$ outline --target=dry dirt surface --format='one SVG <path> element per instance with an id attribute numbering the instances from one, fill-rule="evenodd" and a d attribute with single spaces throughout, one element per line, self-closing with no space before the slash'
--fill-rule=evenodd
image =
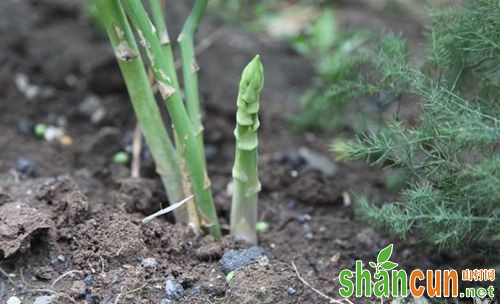
<path id="1" fill-rule="evenodd" d="M 230 204 L 228 192 L 234 148 L 233 144 L 234 112 L 239 76 L 245 63 L 257 53 L 261 55 L 266 71 L 266 83 L 262 98 L 260 149 L 260 172 L 263 189 L 260 198 L 259 219 L 268 222 L 271 230 L 259 236 L 260 244 L 269 254 L 236 271 L 229 285 L 220 263 L 221 257 L 230 250 L 242 250 L 248 247 L 227 236 L 218 242 L 207 236 L 195 235 L 185 228 L 173 224 L 170 217 L 159 218 L 147 224 L 141 224 L 141 219 L 166 204 L 164 192 L 155 176 L 151 159 L 145 152 L 140 179 L 131 179 L 128 167 L 112 164 L 111 155 L 129 146 L 135 122 L 121 77 L 104 33 L 92 25 L 82 13 L 77 0 L 2 0 L 0 6 L 0 195 L 0 303 L 14 296 L 29 304 L 108 303 L 325 303 L 329 301 L 305 285 L 299 278 L 297 272 L 312 286 L 333 298 L 338 298 L 336 277 L 343 268 L 352 268 L 355 259 L 374 259 L 378 251 L 391 243 L 396 243 L 393 259 L 405 268 L 439 268 L 460 265 L 459 255 L 452 253 L 438 254 L 413 239 L 402 241 L 377 232 L 359 218 L 346 200 L 350 191 L 370 191 L 373 200 L 382 202 L 395 196 L 383 187 L 384 173 L 360 164 L 343 165 L 334 163 L 327 148 L 330 136 L 291 132 L 285 118 L 312 80 L 311 64 L 296 54 L 285 44 L 220 24 L 209 15 L 200 32 L 200 37 L 207 37 L 216 31 L 222 34 L 199 56 L 201 92 L 206 132 L 207 157 L 219 216 L 226 227 Z M 41 122 L 61 128 L 74 140 L 70 145 L 64 145 L 35 137 L 31 131 L 33 124 Z M 173 33 L 177 32 L 187 10 L 182 1 L 171 1 L 173 8 L 169 10 Z M 355 7 L 347 10 L 345 22 L 354 23 L 373 15 L 373 24 L 384 25 L 380 18 Z M 320 170 L 326 160 L 331 171 Z"/>

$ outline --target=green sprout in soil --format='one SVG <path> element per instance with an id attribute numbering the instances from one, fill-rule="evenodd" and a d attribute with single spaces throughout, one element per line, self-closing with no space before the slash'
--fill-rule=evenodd
<path id="1" fill-rule="evenodd" d="M 500 61 L 500 11 L 497 0 L 472 1 L 435 13 L 429 35 L 427 60 L 420 69 L 411 66 L 405 41 L 396 36 L 390 36 L 382 43 L 377 57 L 379 70 L 386 76 L 384 83 L 367 83 L 388 90 L 391 94 L 416 97 L 420 100 L 422 111 L 419 122 L 410 126 L 396 118 L 392 119 L 380 130 L 368 132 L 352 140 L 334 142 L 332 146 L 335 155 L 342 159 L 360 159 L 385 167 L 398 167 L 408 173 L 409 186 L 403 191 L 401 200 L 377 206 L 364 197 L 358 199 L 359 211 L 374 223 L 388 228 L 402 236 L 418 231 L 427 241 L 444 248 L 465 248 L 479 241 L 491 244 L 500 236 L 500 158 L 497 145 L 500 141 L 500 108 L 499 103 L 500 75 L 499 71 Z"/>
<path id="2" fill-rule="evenodd" d="M 263 68 L 258 55 L 247 65 L 242 74 L 237 102 L 236 129 L 233 131 L 236 138 L 236 152 L 234 164 L 232 172 L 233 178 L 233 196 L 231 214 L 231 232 L 237 237 L 245 240 L 250 243 L 256 243 L 257 239 L 256 231 L 257 217 L 257 208 L 258 194 L 261 190 L 261 186 L 258 178 L 257 165 L 257 151 L 258 143 L 257 130 L 260 124 L 258 117 L 259 103 L 259 95 L 264 83 Z"/>
<path id="3" fill-rule="evenodd" d="M 178 202 L 194 193 L 194 198 L 182 203 L 175 211 L 177 221 L 189 225 L 196 230 L 204 228 L 217 239 L 222 236 L 213 198 L 210 181 L 207 174 L 203 140 L 203 127 L 201 122 L 199 94 L 197 73 L 199 69 L 194 53 L 194 35 L 203 16 L 207 5 L 207 0 L 196 0 L 177 40 L 180 47 L 184 86 L 185 104 L 181 96 L 181 90 L 176 72 L 174 57 L 166 23 L 163 13 L 164 3 L 160 0 L 148 0 L 152 19 L 141 2 L 134 0 L 96 0 L 97 10 L 111 42 L 133 106 L 138 120 L 156 164 L 158 173 L 162 179 L 170 203 Z M 251 177 L 252 183 L 245 182 L 236 186 L 234 203 L 238 220 L 243 219 L 250 221 L 251 227 L 245 227 L 245 233 L 255 232 L 256 213 L 257 193 L 254 181 L 258 184 L 257 173 L 257 127 L 258 95 L 262 86 L 263 77 L 262 67 L 258 55 L 245 69 L 242 79 L 247 86 L 240 85 L 240 97 L 238 101 L 238 119 L 237 134 L 238 146 L 235 168 L 242 168 L 246 172 L 239 172 Z M 172 142 L 162 120 L 154 95 L 156 87 L 170 117 L 174 142 Z M 155 83 L 153 88 L 148 80 L 146 67 L 152 72 Z M 242 234 L 240 238 L 254 243 L 256 238 L 251 239 Z M 148 63 L 143 62 L 139 44 Z M 248 193 L 252 194 L 250 199 L 245 198 Z M 238 153 L 240 148 L 245 153 Z"/>

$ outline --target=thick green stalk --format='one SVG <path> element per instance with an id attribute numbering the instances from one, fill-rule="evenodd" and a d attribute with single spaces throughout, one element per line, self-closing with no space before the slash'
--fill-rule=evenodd
<path id="1" fill-rule="evenodd" d="M 103 23 L 105 27 L 112 45 L 132 103 L 135 112 L 144 135 L 157 166 L 157 171 L 161 178 L 170 202 L 175 203 L 184 198 L 179 164 L 175 149 L 170 140 L 164 125 L 155 99 L 134 37 L 119 0 L 97 0 L 97 6 Z M 183 221 L 182 216 L 176 213 L 178 220 Z"/>
<path id="2" fill-rule="evenodd" d="M 234 134 L 236 138 L 236 147 L 235 160 L 232 171 L 233 179 L 233 192 L 230 223 L 232 233 L 237 238 L 242 239 L 252 244 L 257 243 L 256 227 L 257 217 L 257 208 L 258 194 L 261 190 L 261 186 L 258 178 L 258 158 L 257 154 L 258 142 L 257 130 L 260 124 L 258 119 L 259 101 L 259 95 L 264 83 L 263 68 L 258 54 L 244 69 L 240 83 L 237 104 L 237 119 Z"/>
<path id="3" fill-rule="evenodd" d="M 159 0 L 149 0 L 149 4 L 154 25 L 156 28 L 156 32 L 161 45 L 161 47 L 166 57 L 166 61 L 167 75 L 169 75 L 175 89 L 180 90 L 171 43 L 165 18 L 163 13 L 165 1 Z M 182 180 L 184 191 L 186 195 L 191 193 L 192 189 L 187 170 L 185 158 L 185 152 L 183 147 L 179 140 L 179 136 L 174 133 L 174 138 L 181 166 Z M 185 207 L 187 211 L 187 216 L 189 224 L 193 229 L 198 230 L 200 229 L 200 222 L 195 203 L 195 198 L 186 203 Z"/>
<path id="4" fill-rule="evenodd" d="M 161 95 L 164 100 L 166 106 L 173 125 L 174 131 L 179 136 L 180 142 L 185 152 L 186 165 L 190 176 L 197 206 L 201 216 L 201 219 L 213 236 L 217 238 L 221 238 L 221 233 L 211 191 L 210 182 L 206 172 L 205 163 L 196 140 L 191 122 L 186 111 L 178 90 L 174 87 L 175 85 L 168 76 L 167 59 L 162 49 L 154 27 L 140 1 L 134 0 L 122 0 L 128 15 L 135 27 L 139 35 L 140 42 L 145 50 Z"/>
<path id="5" fill-rule="evenodd" d="M 197 141 L 201 152 L 203 153 L 204 149 L 203 138 L 203 126 L 201 121 L 200 104 L 198 81 L 198 76 L 199 66 L 196 60 L 194 42 L 195 33 L 203 16 L 207 6 L 208 0 L 196 0 L 194 6 L 187 19 L 178 38 L 181 55 L 182 67 L 187 111 L 193 125 Z"/>

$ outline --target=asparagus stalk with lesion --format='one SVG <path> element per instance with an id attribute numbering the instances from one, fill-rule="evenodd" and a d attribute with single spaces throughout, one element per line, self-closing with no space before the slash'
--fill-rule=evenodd
<path id="1" fill-rule="evenodd" d="M 257 216 L 257 205 L 258 197 L 261 187 L 258 176 L 258 140 L 257 133 L 260 123 L 258 118 L 259 102 L 259 95 L 263 87 L 264 80 L 263 69 L 259 56 L 256 56 L 246 67 L 242 74 L 237 101 L 237 108 L 236 127 L 234 133 L 236 140 L 236 149 L 234 165 L 232 170 L 233 182 L 233 192 L 231 214 L 231 232 L 238 238 L 253 244 L 257 242 L 256 228 Z"/>
<path id="2" fill-rule="evenodd" d="M 180 87 L 177 75 L 171 42 L 165 17 L 163 13 L 165 1 L 161 0 L 149 0 L 149 6 L 158 39 L 161 45 L 161 48 L 166 58 L 165 66 L 167 70 L 167 74 L 176 90 L 180 91 Z M 189 195 L 192 191 L 192 187 L 186 165 L 185 152 L 178 135 L 174 133 L 174 138 L 178 153 L 182 177 L 182 183 L 185 195 Z M 194 196 L 193 198 L 180 208 L 186 211 L 188 224 L 196 231 L 200 230 L 201 226 L 200 220 L 196 209 Z M 204 153 L 203 150 L 199 153 Z"/>
<path id="3" fill-rule="evenodd" d="M 179 163 L 175 149 L 166 131 L 141 57 L 131 29 L 119 0 L 97 0 L 96 4 L 99 10 L 100 18 L 105 27 L 113 48 L 131 100 L 137 118 L 156 164 L 158 173 L 166 190 L 169 201 L 173 203 L 182 200 L 184 196 Z M 186 222 L 184 216 L 177 212 L 176 219 L 181 222 Z"/>
<path id="4" fill-rule="evenodd" d="M 196 202 L 201 219 L 207 227 L 208 231 L 218 239 L 221 235 L 220 229 L 214 204 L 209 180 L 206 172 L 205 163 L 200 148 L 196 139 L 194 130 L 177 88 L 168 75 L 167 59 L 162 49 L 158 38 L 156 34 L 156 29 L 153 25 L 140 1 L 134 0 L 123 0 L 122 2 L 131 21 L 138 33 L 141 44 L 145 50 L 152 70 L 161 95 L 164 101 L 172 121 L 173 127 L 185 152 L 186 165 L 189 173 Z"/>

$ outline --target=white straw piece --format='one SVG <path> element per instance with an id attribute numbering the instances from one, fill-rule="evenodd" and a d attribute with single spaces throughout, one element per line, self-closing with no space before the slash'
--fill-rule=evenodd
<path id="1" fill-rule="evenodd" d="M 159 216 L 170 212 L 180 207 L 184 204 L 190 200 L 194 197 L 194 195 L 190 195 L 184 199 L 174 204 L 173 204 L 166 208 L 158 211 L 153 214 L 148 216 L 142 220 L 142 223 L 146 223 Z"/>

